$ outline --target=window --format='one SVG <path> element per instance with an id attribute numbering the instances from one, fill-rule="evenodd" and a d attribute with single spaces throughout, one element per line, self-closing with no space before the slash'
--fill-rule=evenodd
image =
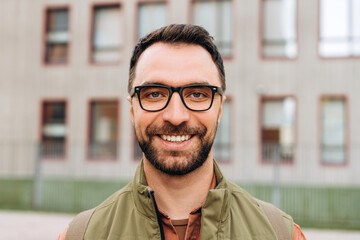
<path id="1" fill-rule="evenodd" d="M 166 25 L 166 7 L 165 3 L 159 2 L 155 3 L 141 3 L 139 4 L 138 13 L 138 39 L 139 39 L 152 31 L 157 29 Z"/>
<path id="2" fill-rule="evenodd" d="M 118 115 L 118 105 L 117 101 L 93 101 L 90 105 L 91 109 L 90 110 L 90 133 L 89 154 L 90 158 L 109 158 L 114 159 L 117 155 L 117 149 Z"/>
<path id="3" fill-rule="evenodd" d="M 213 36 L 218 47 L 219 51 L 223 57 L 227 57 L 231 56 L 233 44 L 232 39 L 232 23 L 231 0 L 209 0 L 207 1 L 195 1 L 193 4 L 193 24 L 199 25 L 203 27 Z"/>
<path id="4" fill-rule="evenodd" d="M 346 118 L 345 114 L 346 110 L 346 100 L 342 97 L 323 97 L 321 100 L 321 127 L 322 131 L 321 138 L 321 154 L 322 162 L 326 163 L 335 164 L 341 164 L 345 162 L 346 156 Z"/>
<path id="5" fill-rule="evenodd" d="M 294 156 L 295 138 L 295 116 L 296 104 L 293 97 L 285 97 L 281 98 L 262 98 L 261 121 L 261 130 L 262 152 L 262 157 L 264 162 L 272 162 L 279 159 L 282 162 L 291 162 Z"/>
<path id="6" fill-rule="evenodd" d="M 319 54 L 323 57 L 349 57 L 360 56 L 360 0 L 320 0 L 320 31 Z"/>
<path id="7" fill-rule="evenodd" d="M 231 100 L 228 100 L 224 102 L 222 111 L 222 115 L 220 123 L 218 127 L 215 139 L 213 145 L 214 153 L 214 157 L 217 161 L 222 162 L 229 162 L 231 159 L 231 108 L 230 110 L 231 104 Z"/>
<path id="8" fill-rule="evenodd" d="M 63 101 L 47 101 L 42 104 L 42 118 L 41 141 L 41 152 L 43 157 L 49 158 L 53 158 L 64 157 L 65 155 L 66 126 L 66 103 Z"/>
<path id="9" fill-rule="evenodd" d="M 92 62 L 99 63 L 99 62 L 104 63 L 118 62 L 120 59 L 120 50 L 123 45 L 121 33 L 122 33 L 122 18 L 119 5 L 109 5 L 107 6 L 98 6 L 94 7 L 93 12 L 92 46 L 92 54 L 91 58 Z"/>
<path id="10" fill-rule="evenodd" d="M 46 12 L 46 23 L 45 46 L 46 44 L 45 51 L 45 62 L 51 64 L 62 63 L 66 63 L 68 59 L 68 48 L 70 36 L 69 37 L 68 16 L 68 8 L 60 8 L 58 9 L 48 9 Z"/>
<path id="11" fill-rule="evenodd" d="M 262 44 L 261 42 L 262 50 L 262 55 L 265 57 L 295 58 L 297 55 L 297 39 L 296 18 L 297 20 L 296 11 L 296 0 L 262 0 Z"/>

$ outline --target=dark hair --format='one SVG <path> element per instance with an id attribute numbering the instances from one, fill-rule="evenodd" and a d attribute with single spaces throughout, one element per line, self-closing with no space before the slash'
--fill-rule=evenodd
<path id="1" fill-rule="evenodd" d="M 175 44 L 179 43 L 199 45 L 205 49 L 209 52 L 218 70 L 222 88 L 224 92 L 226 88 L 225 77 L 225 73 L 222 58 L 214 42 L 214 40 L 205 29 L 199 26 L 194 25 L 182 24 L 171 24 L 171 25 L 163 27 L 159 29 L 152 32 L 140 40 L 135 47 L 131 58 L 130 65 L 128 85 L 128 92 L 130 92 L 132 87 L 133 82 L 135 77 L 135 72 L 137 63 L 140 56 L 147 48 L 153 44 L 158 42 L 162 42 L 171 44 Z"/>

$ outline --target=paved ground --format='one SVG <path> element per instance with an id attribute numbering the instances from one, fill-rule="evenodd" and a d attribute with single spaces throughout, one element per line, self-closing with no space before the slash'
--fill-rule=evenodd
<path id="1" fill-rule="evenodd" d="M 326 230 L 308 229 L 304 229 L 305 236 L 306 236 L 308 240 L 360 240 L 360 231 L 348 231 L 330 230 Z"/>
<path id="2" fill-rule="evenodd" d="M 63 231 L 74 215 L 59 214 L 28 212 L 6 211 L 0 211 L 0 240 L 20 240 L 24 239 L 29 240 L 55 240 L 58 234 Z M 327 230 L 305 229 L 303 230 L 308 240 L 360 240 L 360 231 L 341 231 Z"/>
<path id="3" fill-rule="evenodd" d="M 72 218 L 74 216 L 72 215 L 28 212 L 4 211 L 0 211 L 0 240 L 20 240 L 24 239 L 29 240 L 56 240 L 58 234 L 62 232 Z"/>

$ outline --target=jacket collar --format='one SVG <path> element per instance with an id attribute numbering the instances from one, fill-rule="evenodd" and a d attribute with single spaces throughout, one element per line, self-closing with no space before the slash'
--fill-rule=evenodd
<path id="1" fill-rule="evenodd" d="M 136 208 L 140 213 L 153 221 L 157 221 L 157 217 L 153 199 L 152 198 L 152 194 L 153 190 L 147 185 L 147 183 L 144 171 L 143 161 L 143 159 L 137 168 L 134 178 L 132 186 L 132 190 L 134 201 Z"/>
<path id="2" fill-rule="evenodd" d="M 201 229 L 206 229 L 206 235 L 211 236 L 216 236 L 216 234 L 219 230 L 220 222 L 224 222 L 228 216 L 230 211 L 230 190 L 228 187 L 228 182 L 223 175 L 216 161 L 214 159 L 214 169 L 217 182 L 216 188 L 209 191 L 205 202 L 202 208 L 202 216 Z M 202 234 L 205 232 L 201 230 Z"/>
<path id="3" fill-rule="evenodd" d="M 216 161 L 214 159 L 214 168 L 216 179 L 217 184 L 216 188 L 209 191 L 205 201 L 202 208 L 202 224 L 215 224 L 219 221 L 223 221 L 228 216 L 229 210 L 229 195 L 228 182 L 224 177 Z M 142 160 L 137 169 L 133 182 L 132 188 L 135 206 L 140 213 L 154 221 L 157 221 L 156 212 L 151 194 L 153 191 L 147 184 L 147 183 L 144 171 L 143 162 Z M 210 222 L 207 220 L 211 220 Z"/>

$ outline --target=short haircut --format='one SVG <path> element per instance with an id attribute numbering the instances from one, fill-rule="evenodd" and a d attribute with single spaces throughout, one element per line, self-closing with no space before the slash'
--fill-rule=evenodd
<path id="1" fill-rule="evenodd" d="M 150 33 L 141 39 L 139 41 L 135 47 L 131 59 L 130 64 L 128 86 L 128 92 L 130 92 L 132 87 L 135 76 L 137 61 L 138 63 L 139 58 L 144 51 L 153 44 L 159 42 L 171 44 L 176 44 L 180 43 L 198 45 L 204 48 L 211 55 L 212 59 L 216 66 L 218 71 L 222 89 L 225 91 L 226 87 L 225 78 L 225 74 L 222 57 L 218 51 L 217 46 L 215 45 L 213 37 L 203 28 L 199 26 L 187 24 L 172 24 L 161 28 Z"/>

